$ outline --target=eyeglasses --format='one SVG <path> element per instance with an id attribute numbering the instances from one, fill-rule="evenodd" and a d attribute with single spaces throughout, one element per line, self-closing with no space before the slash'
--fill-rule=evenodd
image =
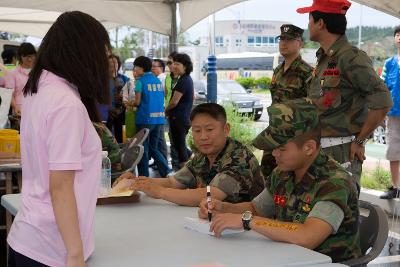
<path id="1" fill-rule="evenodd" d="M 152 68 L 157 68 L 162 66 L 156 65 L 152 65 Z"/>
<path id="2" fill-rule="evenodd" d="M 170 65 L 174 62 L 170 61 L 167 61 L 166 64 L 168 65 Z"/>

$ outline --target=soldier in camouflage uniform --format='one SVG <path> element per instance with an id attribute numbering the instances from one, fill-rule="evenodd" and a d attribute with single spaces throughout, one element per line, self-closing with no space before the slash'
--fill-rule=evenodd
<path id="1" fill-rule="evenodd" d="M 121 157 L 120 148 L 115 138 L 111 132 L 106 126 L 104 123 L 98 122 L 100 123 L 93 122 L 93 125 L 101 140 L 102 144 L 102 150 L 104 151 L 108 151 L 108 156 L 111 162 L 113 171 L 117 171 L 121 170 Z"/>
<path id="2" fill-rule="evenodd" d="M 215 212 L 210 228 L 218 237 L 225 228 L 253 230 L 274 240 L 301 245 L 332 257 L 333 262 L 338 262 L 359 257 L 360 255 L 358 223 L 359 213 L 356 187 L 349 180 L 349 173 L 334 160 L 323 152 L 319 147 L 320 127 L 316 107 L 308 97 L 273 105 L 268 108 L 270 122 L 262 142 L 263 148 L 272 150 L 278 165 L 266 182 L 266 189 L 249 203 L 231 204 L 215 200 L 208 204 L 203 200 L 200 205 L 199 216 L 203 218 L 207 218 L 207 207 Z"/>
<path id="3" fill-rule="evenodd" d="M 272 104 L 280 103 L 286 100 L 290 100 L 307 96 L 306 82 L 311 76 L 313 68 L 301 58 L 300 51 L 303 44 L 303 39 L 302 35 L 304 30 L 292 24 L 285 24 L 280 27 L 281 33 L 278 37 L 280 41 L 279 44 L 279 49 L 281 54 L 284 58 L 284 60 L 274 71 L 270 88 L 272 99 Z M 270 151 L 263 151 L 263 155 L 261 163 L 262 172 L 264 177 L 268 177 L 276 166 L 275 160 Z M 257 139 L 252 144 L 257 148 L 259 148 Z"/>
<path id="4" fill-rule="evenodd" d="M 345 15 L 351 4 L 348 0 L 314 0 L 312 7 L 298 8 L 297 13 L 310 13 L 308 26 L 311 40 L 320 43 L 320 48 L 317 52 L 318 61 L 308 88 L 308 97 L 318 100 L 322 113 L 320 117 L 321 121 L 322 135 L 321 145 L 325 152 L 342 164 L 352 173 L 352 177 L 360 190 L 360 179 L 362 167 L 362 163 L 365 158 L 365 150 L 364 146 L 373 130 L 381 123 L 392 105 L 392 101 L 388 89 L 373 69 L 371 61 L 366 53 L 351 45 L 346 38 L 345 32 L 347 23 Z"/>
<path id="5" fill-rule="evenodd" d="M 264 188 L 264 183 L 259 165 L 253 153 L 244 145 L 228 137 L 229 133 L 229 125 L 227 124 L 225 111 L 223 107 L 217 104 L 211 103 L 206 103 L 196 106 L 193 110 L 190 117 L 192 128 L 193 139 L 197 152 L 193 159 L 172 176 L 166 178 L 150 178 L 140 177 L 132 180 L 132 188 L 144 192 L 151 197 L 164 199 L 180 205 L 193 206 L 197 206 L 206 195 L 206 186 L 211 186 L 211 192 L 213 197 L 230 202 L 235 202 L 249 201 L 259 194 Z M 125 174 L 118 179 L 116 183 L 125 178 L 135 178 L 130 174 Z"/>

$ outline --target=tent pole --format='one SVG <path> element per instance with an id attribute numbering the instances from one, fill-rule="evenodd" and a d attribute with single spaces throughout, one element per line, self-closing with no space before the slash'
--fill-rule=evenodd
<path id="1" fill-rule="evenodd" d="M 169 49 L 170 53 L 174 51 L 178 51 L 178 44 L 177 39 L 178 41 L 177 30 L 177 14 L 176 16 L 177 8 L 177 3 L 176 1 L 172 1 L 170 4 L 171 6 L 171 10 L 172 14 L 171 19 L 172 17 L 171 24 L 171 33 L 169 37 L 170 41 Z"/>

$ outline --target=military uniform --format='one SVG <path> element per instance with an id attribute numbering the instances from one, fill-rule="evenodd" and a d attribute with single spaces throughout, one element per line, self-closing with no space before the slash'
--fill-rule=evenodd
<path id="1" fill-rule="evenodd" d="M 359 214 L 356 188 L 349 182 L 349 174 L 334 160 L 321 151 L 315 161 L 304 176 L 301 182 L 296 184 L 294 181 L 294 174 L 291 172 L 283 172 L 275 169 L 266 183 L 266 189 L 257 197 L 253 201 L 256 207 L 268 216 L 283 222 L 291 222 L 304 223 L 307 218 L 313 217 L 323 220 L 331 225 L 334 231 L 327 239 L 314 250 L 327 255 L 331 257 L 333 262 L 337 262 L 360 257 L 361 253 L 359 243 L 358 220 Z M 343 211 L 344 215 L 340 215 L 336 212 L 337 206 Z M 274 202 L 273 208 L 268 208 L 271 204 L 266 204 L 265 201 Z M 337 205 L 332 208 L 332 204 Z"/>
<path id="2" fill-rule="evenodd" d="M 307 96 L 307 81 L 311 76 L 313 68 L 307 63 L 299 55 L 285 72 L 284 67 L 285 62 L 281 63 L 274 71 L 271 82 L 270 89 L 272 100 L 272 104 L 280 103 L 287 100 L 290 100 Z M 285 24 L 280 27 L 281 31 L 279 38 L 302 39 L 303 29 L 291 24 Z M 264 151 L 262 156 L 261 167 L 264 177 L 268 177 L 276 166 L 275 160 L 270 151 Z M 256 141 L 252 144 L 257 148 L 259 148 Z"/>
<path id="3" fill-rule="evenodd" d="M 253 153 L 245 146 L 239 142 L 232 139 L 228 138 L 225 146 L 216 159 L 211 167 L 206 155 L 198 153 L 182 168 L 174 175 L 177 181 L 189 188 L 194 188 L 203 187 L 210 185 L 218 188 L 228 195 L 224 201 L 235 203 L 245 201 L 249 201 L 259 194 L 264 188 L 264 183 L 261 174 L 259 165 Z"/>
<path id="4" fill-rule="evenodd" d="M 351 143 L 351 136 L 357 136 L 361 129 L 367 117 L 369 109 L 379 109 L 391 107 L 392 101 L 388 89 L 372 67 L 371 61 L 365 53 L 349 43 L 345 35 L 342 35 L 332 46 L 326 53 L 321 47 L 317 52 L 318 63 L 312 77 L 308 91 L 309 98 L 322 98 L 322 113 L 320 117 L 322 130 L 321 134 L 323 138 L 330 137 L 347 137 L 347 142 L 337 145 L 330 146 L 325 144 L 323 139 L 322 144 L 324 151 L 330 155 L 340 163 L 349 162 L 350 149 Z M 358 160 L 354 160 L 349 170 L 353 176 L 359 187 L 362 163 Z"/>
<path id="5" fill-rule="evenodd" d="M 317 218 L 331 225 L 333 232 L 329 237 L 318 246 L 315 250 L 331 257 L 333 261 L 337 262 L 359 257 L 361 253 L 359 242 L 358 220 L 359 216 L 357 193 L 356 187 L 349 180 L 349 173 L 334 160 L 319 149 L 316 158 L 300 181 L 295 182 L 295 175 L 293 171 L 281 171 L 277 167 L 266 181 L 266 187 L 261 194 L 252 201 L 257 210 L 261 212 L 263 216 L 273 218 L 279 221 L 287 222 L 304 223 L 307 218 Z M 258 140 L 264 149 L 272 150 L 289 142 L 306 133 L 319 128 L 319 121 L 316 107 L 310 99 L 303 98 L 273 105 L 268 108 L 270 123 L 263 136 Z"/>
<path id="6" fill-rule="evenodd" d="M 101 140 L 102 146 L 102 150 L 104 151 L 108 151 L 108 156 L 112 164 L 112 169 L 116 171 L 121 169 L 121 163 L 120 165 L 121 159 L 120 148 L 115 138 L 112 134 L 110 130 L 108 129 L 104 123 L 97 123 L 93 122 L 93 125 Z"/>

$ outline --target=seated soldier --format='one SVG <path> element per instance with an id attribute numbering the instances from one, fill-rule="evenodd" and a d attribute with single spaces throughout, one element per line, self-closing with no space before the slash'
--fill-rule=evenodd
<path id="1" fill-rule="evenodd" d="M 200 204 L 199 214 L 200 218 L 207 218 L 208 213 L 207 206 L 212 213 L 212 222 L 209 229 L 219 237 L 224 229 L 238 229 L 253 230 L 273 240 L 296 244 L 330 256 L 335 263 L 360 256 L 358 221 L 359 214 L 356 188 L 348 178 L 349 174 L 334 160 L 322 152 L 320 145 L 320 132 L 319 121 L 316 110 L 310 99 L 301 98 L 270 106 L 268 110 L 270 122 L 264 137 L 263 145 L 271 150 L 277 162 L 277 166 L 266 181 L 266 188 L 255 198 L 251 202 L 232 204 L 213 199 L 208 205 L 205 199 Z"/>
<path id="2" fill-rule="evenodd" d="M 264 187 L 259 165 L 257 160 L 251 151 L 244 145 L 228 137 L 230 128 L 227 122 L 226 113 L 223 107 L 217 104 L 211 103 L 199 104 L 193 110 L 190 117 L 192 128 L 193 139 L 197 152 L 193 159 L 186 163 L 186 165 L 173 175 L 167 178 L 153 178 L 141 177 L 132 179 L 132 188 L 145 193 L 149 196 L 155 198 L 160 198 L 180 205 L 193 206 L 198 206 L 202 198 L 206 197 L 206 186 L 210 184 L 213 197 L 217 199 L 235 203 L 236 202 L 250 201 L 262 191 Z M 114 185 L 123 178 L 134 178 L 132 174 L 124 174 L 118 179 Z"/>

